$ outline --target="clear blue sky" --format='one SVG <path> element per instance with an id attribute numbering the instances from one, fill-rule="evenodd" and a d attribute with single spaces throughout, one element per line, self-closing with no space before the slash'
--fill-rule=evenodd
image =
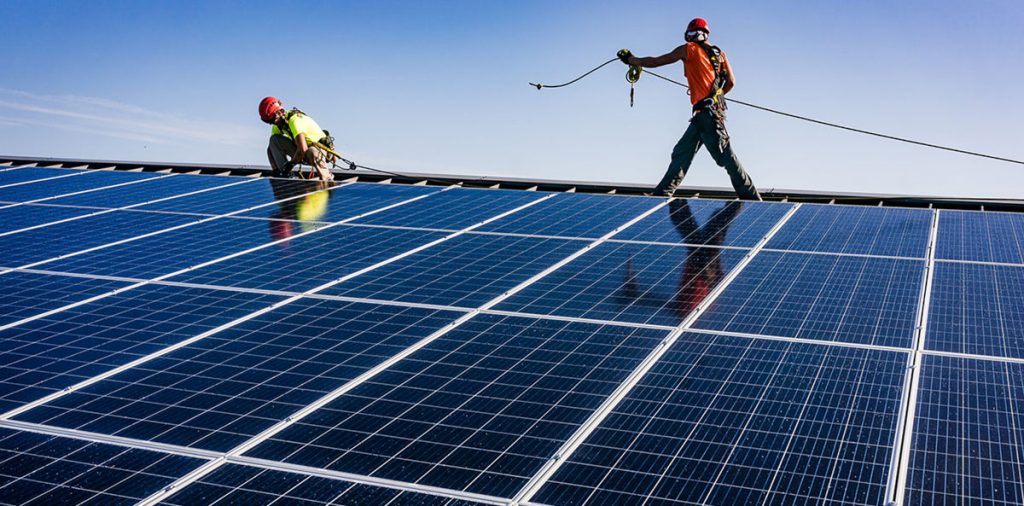
<path id="1" fill-rule="evenodd" d="M 1019 159 L 1024 158 L 1024 64 L 1024 4 L 1019 0 L 973 1 L 789 1 L 776 3 L 648 1 L 427 1 L 210 2 L 8 1 L 3 6 L 4 77 L 0 84 L 0 154 L 157 161 L 264 164 L 268 128 L 257 120 L 256 105 L 264 95 L 274 95 L 306 111 L 334 133 L 342 152 L 363 163 L 399 171 L 450 173 L 654 184 L 663 174 L 671 148 L 686 126 L 689 102 L 681 89 L 647 76 L 638 84 L 636 108 L 629 109 L 624 67 L 616 63 L 568 89 L 535 91 L 527 81 L 560 82 L 581 73 L 626 47 L 641 55 L 661 54 L 680 44 L 685 23 L 696 15 L 710 20 L 713 41 L 728 53 L 737 77 L 736 98 L 858 127 Z M 735 149 L 759 187 L 966 196 L 1024 197 L 1024 167 L 888 142 L 733 106 L 728 121 Z M 727 175 L 701 151 L 685 184 L 728 186 Z M 681 80 L 679 65 L 660 70 Z"/>

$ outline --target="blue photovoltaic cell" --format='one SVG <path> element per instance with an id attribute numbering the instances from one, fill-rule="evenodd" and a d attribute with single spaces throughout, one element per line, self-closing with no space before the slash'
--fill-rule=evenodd
<path id="1" fill-rule="evenodd" d="M 924 266 L 924 261 L 763 251 L 758 254 L 694 324 L 694 328 L 909 348 L 912 343 Z"/>
<path id="2" fill-rule="evenodd" d="M 463 189 L 460 188 L 440 193 L 419 201 L 357 220 L 355 223 L 455 230 L 460 230 L 495 216 L 544 197 L 544 193 L 509 190 Z"/>
<path id="3" fill-rule="evenodd" d="M 1015 358 L 1024 358 L 1024 267 L 956 263 L 950 262 L 936 262 L 931 297 L 928 328 L 925 342 L 927 349 L 941 351 Z"/>
<path id="4" fill-rule="evenodd" d="M 0 251 L 4 252 L 0 260 L 0 265 L 7 267 L 17 267 L 61 256 L 121 240 L 196 221 L 198 217 L 166 214 L 146 213 L 127 211 L 116 211 L 69 222 L 0 237 Z"/>
<path id="5" fill-rule="evenodd" d="M 112 185 L 142 180 L 158 176 L 164 176 L 165 174 L 154 173 L 102 171 L 91 171 L 85 174 L 5 188 L 0 188 L 0 201 L 15 202 L 23 202 L 67 194 L 69 193 L 96 189 Z"/>
<path id="6" fill-rule="evenodd" d="M 417 197 L 441 191 L 440 187 L 359 183 L 337 187 L 333 192 L 319 193 L 293 201 L 292 205 L 293 209 L 283 210 L 281 206 L 265 207 L 243 213 L 239 216 L 307 221 L 336 222 Z M 271 180 L 274 185 L 276 180 Z"/>
<path id="7" fill-rule="evenodd" d="M 461 313 L 321 300 L 301 300 L 206 338 L 188 346 L 21 414 L 17 419 L 88 431 L 225 452 L 230 450 L 461 316 Z"/>
<path id="8" fill-rule="evenodd" d="M 937 242 L 936 257 L 940 259 L 983 261 L 1024 264 L 1024 214 L 1017 214 L 994 212 L 950 211 L 942 210 L 940 214 Z"/>
<path id="9" fill-rule="evenodd" d="M 62 176 L 69 176 L 73 174 L 81 174 L 86 171 L 69 169 L 49 168 L 21 168 L 14 170 L 6 170 L 0 171 L 0 186 L 4 186 L 13 184 L 39 180 Z"/>
<path id="10" fill-rule="evenodd" d="M 650 324 L 677 325 L 694 309 L 741 259 L 747 250 L 622 243 L 604 243 L 531 285 L 498 305 L 496 309 L 533 313 Z"/>
<path id="11" fill-rule="evenodd" d="M 128 284 L 126 283 L 96 279 L 35 274 L 14 271 L 0 276 L 0 291 L 3 295 L 0 299 L 0 325 L 4 325 L 60 307 L 67 304 L 105 293 Z"/>
<path id="12" fill-rule="evenodd" d="M 341 480 L 232 464 L 227 464 L 183 489 L 160 503 L 169 506 L 191 506 L 201 504 L 244 504 L 248 506 L 270 505 L 309 506 L 332 505 L 344 506 L 375 505 L 400 506 L 475 506 L 479 503 L 350 482 Z"/>
<path id="13" fill-rule="evenodd" d="M 625 240 L 749 247 L 756 245 L 785 214 L 791 208 L 790 204 L 691 199 L 676 199 L 646 218 L 616 235 L 615 240 Z"/>
<path id="14" fill-rule="evenodd" d="M 171 278 L 176 281 L 225 286 L 304 292 L 444 236 L 444 233 L 427 231 L 361 227 L 352 227 L 341 225 L 239 256 L 229 261 L 208 266 Z"/>
<path id="15" fill-rule="evenodd" d="M 0 411 L 7 411 L 22 403 L 29 402 L 216 327 L 277 302 L 283 298 L 255 294 L 161 286 L 144 286 L 17 326 L 0 332 Z"/>
<path id="16" fill-rule="evenodd" d="M 503 497 L 514 495 L 591 413 L 667 334 L 663 331 L 522 318 L 481 315 L 454 330 L 247 452 L 255 457 Z"/>
<path id="17" fill-rule="evenodd" d="M 599 238 L 652 208 L 659 203 L 662 199 L 638 197 L 569 193 L 565 193 L 477 229 L 483 231 L 537 235 L 551 235 L 590 238 Z"/>
<path id="18" fill-rule="evenodd" d="M 547 504 L 651 504 L 780 505 L 803 504 L 882 505 L 891 462 L 907 356 L 903 353 L 687 333 L 682 336 L 540 490 L 533 500 Z"/>
<path id="19" fill-rule="evenodd" d="M 922 259 L 926 256 L 933 211 L 924 209 L 890 208 L 859 206 L 825 205 L 803 204 L 767 244 L 765 248 L 776 249 L 856 254 L 917 257 Z"/>
<path id="20" fill-rule="evenodd" d="M 442 243 L 383 267 L 376 269 L 350 281 L 325 290 L 323 293 L 356 297 L 472 307 L 477 307 L 498 296 L 585 246 L 587 242 L 556 239 L 544 239 L 516 236 L 477 235 L 467 234 Z"/>
<path id="21" fill-rule="evenodd" d="M 130 277 L 148 279 L 167 274 L 277 240 L 275 230 L 286 227 L 300 227 L 296 224 L 271 221 L 225 218 L 215 219 L 207 222 L 61 260 L 50 262 L 45 266 L 49 270 L 90 274 Z M 225 261 L 229 267 L 235 263 L 232 259 Z"/>
<path id="22" fill-rule="evenodd" d="M 174 176 L 148 180 L 142 183 L 112 188 L 49 200 L 47 204 L 61 205 L 88 206 L 107 208 L 122 207 L 151 201 L 206 189 L 214 188 L 245 180 L 243 178 L 216 176 L 188 175 L 172 175 Z"/>
<path id="23" fill-rule="evenodd" d="M 78 216 L 82 216 L 97 212 L 97 209 L 46 206 L 44 205 L 16 205 L 18 206 L 4 208 L 0 207 L 0 233 L 4 233 L 53 222 Z"/>
<path id="24" fill-rule="evenodd" d="M 200 459 L 111 445 L 0 428 L 0 503 L 33 506 L 73 505 L 90 506 L 131 505 L 164 488 L 205 462 Z"/>
<path id="25" fill-rule="evenodd" d="M 273 179 L 263 178 L 252 182 L 221 188 L 203 193 L 140 206 L 138 210 L 153 210 L 210 215 L 220 215 L 245 210 L 256 206 L 267 205 L 279 200 L 289 199 L 322 191 L 333 186 L 316 181 L 289 179 Z M 282 219 L 294 219 L 298 206 L 293 202 L 283 202 L 270 208 L 277 209 L 280 215 L 275 217 Z"/>
<path id="26" fill-rule="evenodd" d="M 910 506 L 947 505 L 1024 505 L 1024 409 L 1024 364 L 926 355 L 923 359 L 908 474 L 908 480 L 904 504 Z"/>

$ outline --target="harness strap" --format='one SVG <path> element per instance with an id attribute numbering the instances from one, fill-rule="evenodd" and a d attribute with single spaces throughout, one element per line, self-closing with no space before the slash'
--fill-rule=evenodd
<path id="1" fill-rule="evenodd" d="M 726 79 L 726 75 L 721 60 L 721 50 L 717 46 L 713 46 L 702 41 L 693 42 L 703 49 L 711 64 L 714 70 L 715 76 L 708 96 L 694 104 L 693 111 L 696 112 L 707 107 L 713 108 L 717 112 L 722 112 L 726 108 L 726 104 L 723 98 L 723 90 Z"/>

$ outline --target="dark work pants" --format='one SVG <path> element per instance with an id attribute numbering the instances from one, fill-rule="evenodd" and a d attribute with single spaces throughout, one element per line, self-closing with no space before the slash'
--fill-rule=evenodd
<path id="1" fill-rule="evenodd" d="M 732 149 L 728 134 L 723 121 L 717 117 L 710 109 L 705 109 L 693 116 L 687 129 L 672 151 L 671 160 L 668 170 L 655 189 L 657 194 L 671 196 L 684 178 L 698 149 L 703 143 L 719 167 L 725 168 L 730 177 L 734 188 L 740 198 L 750 200 L 761 200 L 760 196 Z"/>

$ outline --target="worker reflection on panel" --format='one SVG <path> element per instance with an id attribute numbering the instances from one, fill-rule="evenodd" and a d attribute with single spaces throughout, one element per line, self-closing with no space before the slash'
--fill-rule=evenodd
<path id="1" fill-rule="evenodd" d="M 678 287 L 672 301 L 671 307 L 679 318 L 685 318 L 699 304 L 703 301 L 724 276 L 726 270 L 722 267 L 721 249 L 693 246 L 686 246 L 687 256 L 680 275 Z M 742 209 L 744 202 L 732 200 L 716 211 L 706 223 L 699 228 L 686 199 L 678 199 L 669 203 L 670 217 L 683 242 L 696 245 L 717 246 L 723 245 L 729 226 Z M 630 259 L 627 263 L 627 268 L 621 294 L 627 304 L 651 305 L 660 308 L 666 306 L 664 298 L 650 291 L 641 290 Z"/>
<path id="2" fill-rule="evenodd" d="M 270 217 L 268 227 L 271 239 L 275 241 L 289 238 L 296 233 L 295 228 L 297 224 L 303 233 L 317 228 L 313 222 L 320 220 L 327 212 L 329 205 L 329 201 L 335 193 L 327 190 L 333 187 L 335 183 L 326 181 L 310 182 L 301 182 L 294 180 L 273 178 L 269 180 L 278 208 Z M 284 241 L 280 246 L 287 248 L 289 241 Z M 304 195 L 299 198 L 293 198 L 300 195 Z"/>

